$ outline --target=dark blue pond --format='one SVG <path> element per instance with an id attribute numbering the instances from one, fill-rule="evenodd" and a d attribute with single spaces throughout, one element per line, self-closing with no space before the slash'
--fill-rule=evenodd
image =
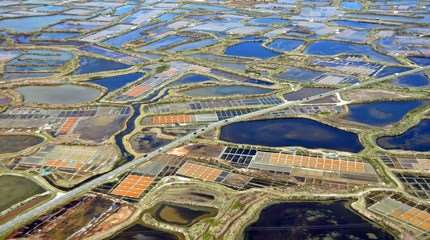
<path id="1" fill-rule="evenodd" d="M 278 119 L 258 120 L 232 123 L 221 128 L 220 140 L 241 144 L 245 144 L 260 145 L 274 147 L 292 146 L 316 149 L 320 148 L 351 152 L 360 152 L 363 148 L 358 137 L 355 133 L 345 131 L 322 123 L 314 120 L 303 118 L 286 118 L 282 119 Z"/>
<path id="2" fill-rule="evenodd" d="M 417 100 L 413 100 L 411 101 L 386 101 L 369 103 L 357 104 L 353 104 L 349 105 L 349 113 L 346 118 L 351 121 L 362 123 L 375 126 L 384 126 L 390 124 L 395 123 L 399 121 L 410 111 L 422 105 L 424 102 Z"/>
<path id="3" fill-rule="evenodd" d="M 430 64 L 430 57 L 414 56 L 409 57 L 407 58 L 416 64 L 420 66 L 429 66 Z"/>
<path id="4" fill-rule="evenodd" d="M 113 61 L 103 59 L 84 56 L 80 57 L 79 66 L 73 73 L 76 74 L 84 74 L 97 72 L 110 71 L 124 69 L 131 67 L 130 65 L 125 64 Z"/>
<path id="5" fill-rule="evenodd" d="M 370 240 L 375 239 L 394 240 L 393 236 L 367 221 L 346 207 L 347 202 L 341 201 L 337 201 L 332 203 L 316 202 L 290 203 L 281 203 L 269 206 L 263 209 L 258 220 L 254 223 L 246 228 L 244 235 L 246 240 L 266 240 L 270 239 L 283 240 L 291 239 L 310 240 L 320 240 L 324 239 L 337 240 L 351 239 Z"/>
<path id="6" fill-rule="evenodd" d="M 400 77 L 392 82 L 394 84 L 401 87 L 411 87 L 416 88 L 429 87 L 430 85 L 430 81 L 429 77 L 426 74 L 422 73 L 414 73 L 416 74 L 412 74 Z"/>
<path id="7" fill-rule="evenodd" d="M 89 81 L 89 82 L 97 84 L 107 88 L 109 92 L 121 88 L 129 83 L 133 82 L 144 76 L 144 73 L 138 72 L 134 73 L 132 73 L 123 75 L 108 77 L 100 78 L 93 80 Z"/>
<path id="8" fill-rule="evenodd" d="M 292 51 L 302 45 L 304 42 L 303 40 L 289 39 L 275 39 L 275 40 L 271 42 L 268 46 L 268 47 L 273 49 L 277 51 L 286 52 Z"/>
<path id="9" fill-rule="evenodd" d="M 111 239 L 116 240 L 133 240 L 131 239 L 140 240 L 174 240 L 178 239 L 176 236 L 170 233 L 164 232 L 137 224 L 123 231 L 116 235 Z"/>
<path id="10" fill-rule="evenodd" d="M 189 74 L 182 77 L 174 82 L 173 85 L 180 85 L 193 83 L 197 83 L 211 81 L 216 80 L 208 76 L 199 74 Z"/>
<path id="11" fill-rule="evenodd" d="M 385 149 L 398 149 L 403 150 L 424 152 L 425 151 L 430 151 L 430 119 L 424 119 L 417 125 L 409 129 L 403 133 L 399 135 L 395 136 L 387 136 L 381 137 L 377 139 L 377 144 L 381 147 Z"/>
<path id="12" fill-rule="evenodd" d="M 388 66 L 386 67 L 385 67 L 381 70 L 376 73 L 375 76 L 376 77 L 380 78 L 395 74 L 395 73 L 399 73 L 411 70 L 412 68 L 400 66 Z"/>
<path id="13" fill-rule="evenodd" d="M 364 55 L 375 61 L 381 61 L 391 63 L 398 63 L 395 59 L 389 56 L 379 53 L 369 46 L 367 45 L 339 41 L 329 40 L 321 40 L 311 44 L 306 48 L 305 52 L 308 54 L 326 56 L 331 56 L 339 54 L 345 54 Z"/>
<path id="14" fill-rule="evenodd" d="M 242 57 L 247 57 L 265 59 L 274 57 L 280 55 L 280 53 L 274 51 L 269 49 L 262 46 L 263 41 L 247 41 L 239 43 L 238 43 L 228 47 L 225 51 L 225 54 L 228 55 Z"/>

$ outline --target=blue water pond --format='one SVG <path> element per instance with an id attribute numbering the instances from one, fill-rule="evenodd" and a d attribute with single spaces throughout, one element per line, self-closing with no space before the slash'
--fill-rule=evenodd
<path id="1" fill-rule="evenodd" d="M 424 119 L 415 126 L 407 130 L 403 133 L 399 135 L 395 136 L 387 136 L 381 137 L 377 139 L 377 144 L 381 147 L 385 149 L 397 149 L 411 151 L 420 151 L 418 152 L 430 151 L 430 119 Z"/>
<path id="2" fill-rule="evenodd" d="M 359 140 L 358 136 L 354 133 L 342 130 L 317 121 L 305 118 L 286 118 L 280 119 L 256 120 L 232 123 L 221 128 L 220 140 L 241 144 L 248 144 L 275 147 L 281 147 L 288 146 L 301 147 L 313 149 L 319 149 L 319 148 L 343 151 L 352 152 L 360 152 L 363 148 Z"/>

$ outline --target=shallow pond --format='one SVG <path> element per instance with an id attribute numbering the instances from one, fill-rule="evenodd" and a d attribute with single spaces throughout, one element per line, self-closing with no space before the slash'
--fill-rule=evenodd
<path id="1" fill-rule="evenodd" d="M 0 138 L 0 154 L 8 153 L 12 153 L 16 152 L 21 151 L 32 146 L 42 143 L 44 139 L 40 137 L 31 135 L 1 135 Z"/>
<path id="2" fill-rule="evenodd" d="M 287 93 L 284 96 L 285 99 L 289 101 L 292 101 L 299 100 L 314 96 L 328 92 L 333 91 L 333 89 L 331 88 L 320 88 L 306 87 L 304 88 L 298 90 L 298 91 Z"/>
<path id="3" fill-rule="evenodd" d="M 274 51 L 262 46 L 263 41 L 244 41 L 246 42 L 241 42 L 230 46 L 226 48 L 225 53 L 227 55 L 241 57 L 246 57 L 264 59 L 271 58 L 280 55 L 280 53 Z"/>
<path id="4" fill-rule="evenodd" d="M 48 26 L 59 22 L 65 19 L 76 18 L 76 16 L 68 15 L 49 15 L 47 16 L 33 16 L 16 18 L 6 19 L 0 20 L 0 29 L 4 29 L 20 33 L 29 32 L 33 32 L 38 31 Z"/>
<path id="5" fill-rule="evenodd" d="M 160 204 L 155 207 L 153 214 L 156 219 L 160 221 L 165 222 L 172 224 L 183 225 L 189 226 L 200 220 L 204 218 L 215 216 L 217 212 L 216 209 L 209 208 L 205 207 L 195 206 L 190 206 L 175 204 L 171 204 L 167 203 L 165 204 Z"/>
<path id="6" fill-rule="evenodd" d="M 35 195 L 45 192 L 43 188 L 35 182 L 31 180 L 24 177 L 11 175 L 2 175 L 0 178 L 0 196 L 4 196 L 0 200 L 0 212 L 9 208 L 10 207 Z"/>
<path id="7" fill-rule="evenodd" d="M 249 21 L 249 24 L 258 25 L 279 25 L 286 24 L 290 21 L 287 19 L 286 19 L 278 17 L 263 17 L 261 18 L 256 18 Z"/>
<path id="8" fill-rule="evenodd" d="M 130 142 L 131 142 L 132 147 L 136 152 L 143 153 L 148 153 L 153 151 L 171 142 L 171 140 L 160 138 L 158 137 L 156 133 L 148 132 L 143 132 L 145 133 L 140 133 L 132 137 Z"/>
<path id="9" fill-rule="evenodd" d="M 173 82 L 172 85 L 181 85 L 194 83 L 198 83 L 210 81 L 216 80 L 208 76 L 199 74 L 188 74 L 184 76 Z"/>
<path id="10" fill-rule="evenodd" d="M 236 85 L 230 85 L 228 86 L 211 86 L 191 89 L 191 90 L 182 91 L 181 93 L 186 95 L 189 96 L 195 97 L 216 96 L 216 97 L 220 96 L 243 95 L 249 95 L 264 94 L 269 93 L 272 91 L 269 89 L 262 88 L 250 86 Z"/>
<path id="11" fill-rule="evenodd" d="M 330 40 L 321 40 L 311 44 L 306 48 L 305 52 L 306 54 L 326 56 L 331 56 L 339 54 L 353 54 L 364 55 L 368 57 L 374 61 L 379 61 L 391 63 L 398 63 L 395 59 L 389 56 L 381 54 L 376 51 L 371 47 L 367 45 L 345 42 Z"/>
<path id="12" fill-rule="evenodd" d="M 51 86 L 30 86 L 20 87 L 16 89 L 19 93 L 23 95 L 25 103 L 36 104 L 78 104 L 92 101 L 98 98 L 101 93 L 98 89 L 90 87 L 75 85 L 53 85 Z"/>
<path id="13" fill-rule="evenodd" d="M 267 45 L 268 47 L 277 51 L 284 52 L 289 52 L 294 50 L 303 44 L 304 42 L 303 40 L 291 39 L 283 39 L 279 38 L 274 40 L 269 44 Z"/>
<path id="14" fill-rule="evenodd" d="M 147 51 L 156 50 L 179 44 L 186 42 L 189 38 L 184 36 L 176 35 L 170 35 L 148 45 L 147 45 L 140 48 L 138 49 L 142 51 Z"/>
<path id="15" fill-rule="evenodd" d="M 422 105 L 424 102 L 417 100 L 411 101 L 387 101 L 348 105 L 349 112 L 346 118 L 348 120 L 375 126 L 384 126 L 390 124 L 395 123 L 399 121 L 410 111 Z"/>
<path id="16" fill-rule="evenodd" d="M 56 33 L 50 32 L 44 32 L 37 37 L 38 40 L 65 40 L 76 37 L 80 35 L 79 33 L 69 32 L 60 32 Z"/>
<path id="17" fill-rule="evenodd" d="M 113 91 L 123 87 L 124 86 L 141 78 L 144 76 L 144 73 L 138 72 L 134 73 L 131 73 L 117 76 L 107 77 L 96 79 L 89 81 L 89 82 L 97 84 L 107 88 L 109 92 L 110 91 Z"/>
<path id="18" fill-rule="evenodd" d="M 279 79 L 288 81 L 288 80 L 292 81 L 303 82 L 310 82 L 314 79 L 322 75 L 324 73 L 317 71 L 300 68 L 292 68 L 282 72 L 277 76 Z"/>
<path id="19" fill-rule="evenodd" d="M 407 130 L 403 133 L 399 135 L 395 136 L 386 136 L 378 138 L 376 142 L 381 147 L 385 149 L 395 149 L 411 151 L 420 151 L 418 152 L 430 151 L 430 119 L 425 119 L 420 121 L 417 125 Z"/>
<path id="20" fill-rule="evenodd" d="M 204 39 L 202 40 L 196 41 L 188 43 L 183 44 L 175 47 L 168 50 L 166 51 L 171 52 L 188 51 L 192 50 L 199 49 L 212 45 L 213 45 L 218 42 L 214 39 Z"/>
<path id="21" fill-rule="evenodd" d="M 289 239 L 316 240 L 330 239 L 332 240 L 355 239 L 360 239 L 367 240 L 378 239 L 395 240 L 390 234 L 367 221 L 345 206 L 347 203 L 343 201 L 332 202 L 334 203 L 316 202 L 290 203 L 281 203 L 269 206 L 263 209 L 258 220 L 245 229 L 244 240 Z"/>
<path id="22" fill-rule="evenodd" d="M 248 144 L 275 147 L 291 146 L 315 149 L 321 148 L 335 150 L 351 152 L 360 152 L 363 148 L 358 137 L 355 133 L 350 132 L 337 128 L 328 125 L 317 121 L 305 118 L 284 118 L 280 119 L 256 120 L 232 123 L 221 128 L 220 139 L 224 141 L 242 144 Z"/>
<path id="23" fill-rule="evenodd" d="M 125 69 L 131 67 L 130 65 L 124 64 L 119 62 L 107 60 L 105 59 L 82 56 L 81 58 L 80 56 L 79 67 L 72 73 L 77 74 L 85 74 L 99 72 L 107 71 L 111 71 Z"/>
<path id="24" fill-rule="evenodd" d="M 333 22 L 340 26 L 347 27 L 355 28 L 368 29 L 372 29 L 381 28 L 385 26 L 383 25 L 377 24 L 375 23 L 358 21 L 344 20 L 335 20 Z"/>

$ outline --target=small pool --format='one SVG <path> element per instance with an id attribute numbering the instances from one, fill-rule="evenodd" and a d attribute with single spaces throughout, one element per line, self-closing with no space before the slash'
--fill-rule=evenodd
<path id="1" fill-rule="evenodd" d="M 249 24 L 258 25 L 280 25 L 287 24 L 289 23 L 288 19 L 286 19 L 278 17 L 263 17 L 261 18 L 256 18 L 249 21 Z"/>
<path id="2" fill-rule="evenodd" d="M 425 119 L 420 121 L 417 125 L 407 130 L 403 133 L 399 135 L 395 136 L 386 136 L 378 138 L 376 142 L 381 147 L 385 149 L 392 150 L 392 149 L 412 151 L 425 152 L 430 151 L 430 119 Z"/>
<path id="3" fill-rule="evenodd" d="M 361 10 L 363 6 L 362 5 L 360 2 L 342 2 L 341 6 L 343 9 L 352 10 Z"/>
<path id="4" fill-rule="evenodd" d="M 191 206 L 173 203 L 161 203 L 154 207 L 152 215 L 158 220 L 164 222 L 171 224 L 178 225 L 189 226 L 204 218 L 211 217 L 215 216 L 217 214 L 217 210 L 212 208 L 199 206 Z"/>
<path id="5" fill-rule="evenodd" d="M 416 100 L 410 101 L 385 101 L 368 103 L 358 104 L 354 104 L 348 105 L 349 112 L 346 118 L 348 120 L 356 122 L 370 125 L 375 126 L 383 126 L 395 123 L 399 121 L 410 111 L 422 105 L 424 101 Z"/>
<path id="6" fill-rule="evenodd" d="M 280 119 L 256 120 L 232 123 L 221 128 L 220 139 L 224 141 L 240 144 L 263 145 L 261 146 L 280 147 L 290 146 L 297 147 L 301 147 L 313 149 L 327 149 L 351 152 L 360 152 L 363 148 L 358 137 L 355 133 L 350 132 L 313 120 L 305 118 L 284 118 Z"/>
<path id="7" fill-rule="evenodd" d="M 241 42 L 233 45 L 226 48 L 225 53 L 227 55 L 241 57 L 246 57 L 262 59 L 266 59 L 278 56 L 281 54 L 277 52 L 269 49 L 263 46 L 262 47 L 263 41 L 244 41 L 246 42 Z"/>

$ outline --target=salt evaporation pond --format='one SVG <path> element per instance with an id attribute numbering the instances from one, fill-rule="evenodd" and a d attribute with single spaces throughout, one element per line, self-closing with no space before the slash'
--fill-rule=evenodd
<path id="1" fill-rule="evenodd" d="M 236 85 L 229 85 L 227 86 L 211 86 L 191 89 L 191 90 L 182 91 L 183 94 L 194 97 L 198 97 L 213 96 L 218 97 L 236 95 L 253 95 L 270 93 L 272 91 L 269 89 L 262 88 L 250 86 Z"/>

